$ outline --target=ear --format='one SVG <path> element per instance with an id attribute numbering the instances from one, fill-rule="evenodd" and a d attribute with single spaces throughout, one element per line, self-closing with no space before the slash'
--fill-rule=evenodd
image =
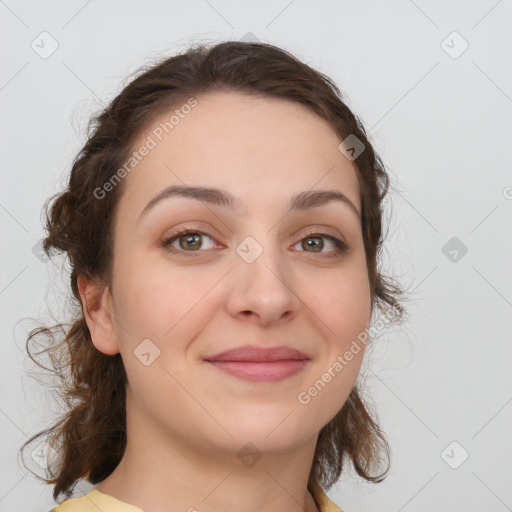
<path id="1" fill-rule="evenodd" d="M 113 310 L 110 290 L 106 285 L 98 280 L 88 280 L 84 275 L 80 274 L 77 281 L 79 293 L 81 297 L 83 313 L 91 335 L 92 341 L 95 347 L 101 352 L 108 355 L 113 355 L 120 352 L 115 329 L 115 319 L 112 312 Z"/>

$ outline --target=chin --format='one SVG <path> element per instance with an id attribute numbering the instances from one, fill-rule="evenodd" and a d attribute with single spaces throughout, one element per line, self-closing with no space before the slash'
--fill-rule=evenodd
<path id="1" fill-rule="evenodd" d="M 237 446 L 244 445 L 249 441 L 263 451 L 275 451 L 284 450 L 293 446 L 303 444 L 312 438 L 316 433 L 314 426 L 308 426 L 308 422 L 297 414 L 291 407 L 283 410 L 282 406 L 275 414 L 246 414 L 242 417 L 237 417 L 235 421 L 230 422 L 230 427 L 225 423 L 223 423 L 227 429 L 234 437 L 229 439 Z"/>

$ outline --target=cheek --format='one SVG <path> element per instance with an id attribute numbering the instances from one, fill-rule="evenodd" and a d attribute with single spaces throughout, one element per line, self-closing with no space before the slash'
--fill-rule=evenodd
<path id="1" fill-rule="evenodd" d="M 305 277 L 302 281 L 301 290 L 298 295 L 322 323 L 326 338 L 338 341 L 343 343 L 357 335 L 369 325 L 371 310 L 371 298 L 368 278 L 364 261 L 353 262 L 341 267 L 336 271 L 315 272 L 313 277 Z"/>
<path id="2" fill-rule="evenodd" d="M 211 299 L 215 294 L 215 286 L 225 273 L 225 270 L 219 271 L 195 268 L 191 266 L 170 265 L 169 262 L 155 261 L 148 265 L 150 258 L 144 258 L 121 261 L 116 270 L 120 278 L 117 289 L 116 311 L 125 329 L 118 329 L 119 335 L 124 339 L 129 335 L 129 346 L 136 345 L 146 338 L 153 340 L 163 350 L 177 351 L 186 348 L 181 346 L 195 336 L 197 332 L 207 324 L 211 317 L 212 304 Z"/>
<path id="3" fill-rule="evenodd" d="M 311 309 L 310 322 L 315 324 L 316 330 L 321 333 L 323 339 L 322 350 L 318 351 L 318 363 L 296 396 L 299 410 L 310 427 L 327 424 L 344 405 L 352 389 L 359 374 L 366 347 L 361 333 L 366 333 L 370 322 L 371 302 L 369 285 L 365 268 L 361 266 L 343 269 L 337 275 L 318 279 L 315 293 L 304 292 L 304 301 Z"/>

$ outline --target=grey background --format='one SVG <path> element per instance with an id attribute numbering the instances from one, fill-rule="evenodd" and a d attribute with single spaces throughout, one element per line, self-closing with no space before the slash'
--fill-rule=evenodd
<path id="1" fill-rule="evenodd" d="M 413 292 L 407 325 L 384 332 L 366 360 L 367 388 L 394 453 L 389 477 L 381 484 L 368 484 L 350 472 L 328 493 L 346 512 L 481 511 L 512 511 L 512 384 L 511 380 L 512 244 L 512 143 L 512 1 L 314 1 L 292 0 L 258 2 L 218 0 L 165 1 L 29 1 L 0 0 L 0 46 L 3 52 L 0 73 L 0 139 L 2 143 L 0 213 L 2 233 L 0 296 L 2 355 L 0 377 L 0 512 L 45 512 L 54 505 L 50 489 L 21 468 L 16 455 L 23 440 L 48 425 L 56 411 L 51 394 L 24 373 L 31 368 L 24 353 L 26 332 L 33 325 L 24 318 L 50 319 L 47 308 L 59 319 L 67 286 L 64 262 L 54 264 L 39 260 L 32 251 L 44 232 L 39 218 L 44 200 L 63 187 L 71 161 L 84 142 L 87 118 L 120 91 L 127 76 L 144 64 L 184 49 L 191 43 L 245 38 L 249 34 L 287 49 L 336 81 L 350 106 L 364 122 L 372 142 L 387 166 L 396 188 L 389 196 L 389 232 L 383 266 Z M 30 45 L 51 49 L 51 38 L 39 35 L 46 30 L 59 45 L 54 53 L 44 59 Z"/>

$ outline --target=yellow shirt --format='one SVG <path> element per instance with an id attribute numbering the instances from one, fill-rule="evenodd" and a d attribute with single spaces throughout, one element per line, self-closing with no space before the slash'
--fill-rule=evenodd
<path id="1" fill-rule="evenodd" d="M 84 496 L 75 498 L 68 498 L 55 508 L 49 512 L 139 512 L 143 512 L 142 509 L 119 500 L 110 495 L 101 492 L 96 489 L 94 489 Z M 323 490 L 320 499 L 320 512 L 344 512 L 335 503 L 330 500 Z"/>

